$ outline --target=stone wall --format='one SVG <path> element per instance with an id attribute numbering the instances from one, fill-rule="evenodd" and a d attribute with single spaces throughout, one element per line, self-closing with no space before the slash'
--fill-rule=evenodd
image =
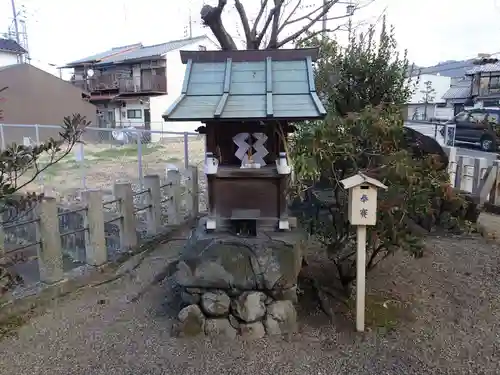
<path id="1" fill-rule="evenodd" d="M 207 233 L 204 229 L 204 219 L 201 219 L 197 227 L 193 231 L 180 257 L 174 278 L 179 288 L 183 304 L 174 327 L 174 333 L 179 336 L 191 336 L 201 334 L 212 336 L 221 335 L 232 338 L 239 334 L 247 338 L 259 338 L 267 334 L 279 334 L 295 332 L 297 325 L 297 319 L 294 304 L 297 298 L 297 278 L 302 264 L 302 248 L 305 238 L 302 231 L 258 233 L 257 237 L 244 238 L 228 233 Z"/>

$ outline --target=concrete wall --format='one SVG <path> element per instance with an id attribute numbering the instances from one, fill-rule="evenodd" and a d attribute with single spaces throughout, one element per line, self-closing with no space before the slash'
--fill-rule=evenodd
<path id="1" fill-rule="evenodd" d="M 4 112 L 3 124 L 19 124 L 14 127 L 4 127 L 5 143 L 22 143 L 23 137 L 29 137 L 36 140 L 36 132 L 33 124 L 48 125 L 61 125 L 65 116 L 70 116 L 75 113 L 85 116 L 93 125 L 97 125 L 96 107 L 82 98 L 82 91 L 65 81 L 33 66 L 26 64 L 20 64 L 0 70 L 0 82 L 9 88 L 1 93 L 5 100 L 1 105 Z M 41 142 L 49 137 L 58 137 L 59 129 L 41 129 L 39 133 Z"/>
<path id="2" fill-rule="evenodd" d="M 18 58 L 16 54 L 11 53 L 3 51 L 0 51 L 0 67 L 16 64 L 18 63 Z"/>
<path id="3" fill-rule="evenodd" d="M 407 119 L 410 120 L 425 120 L 424 115 L 426 108 L 427 107 L 427 120 L 431 119 L 435 117 L 435 113 L 436 105 L 434 104 L 427 104 L 427 106 L 422 103 L 418 103 L 420 104 L 408 104 L 407 107 Z M 416 118 L 413 117 L 415 114 Z"/>
<path id="4" fill-rule="evenodd" d="M 451 86 L 451 78 L 442 76 L 428 74 L 424 74 L 419 77 L 417 84 L 417 77 L 412 78 L 411 83 L 412 85 L 416 85 L 414 89 L 413 94 L 408 103 L 411 104 L 422 103 L 424 94 L 421 91 L 425 90 L 425 82 L 431 81 L 432 87 L 436 92 L 434 94 L 435 97 L 433 101 L 435 103 L 444 102 L 442 97 Z"/>

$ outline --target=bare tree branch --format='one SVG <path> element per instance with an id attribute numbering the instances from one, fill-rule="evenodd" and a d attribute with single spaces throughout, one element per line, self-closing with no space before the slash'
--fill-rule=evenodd
<path id="1" fill-rule="evenodd" d="M 244 31 L 246 42 L 247 48 L 249 49 L 251 48 L 252 40 L 253 40 L 250 28 L 249 20 L 243 5 L 240 0 L 235 0 L 235 6 L 238 13 L 240 17 Z"/>
<path id="2" fill-rule="evenodd" d="M 302 2 L 302 0 L 297 0 L 297 2 L 295 6 L 288 16 L 281 25 L 278 30 L 278 32 L 279 34 L 288 23 L 289 22 L 291 17 L 293 16 L 300 6 Z"/>
<path id="3" fill-rule="evenodd" d="M 268 46 L 267 48 L 272 49 L 277 48 L 279 31 L 279 23 L 281 11 L 281 8 L 283 4 L 284 0 L 274 0 L 275 7 L 273 8 L 275 9 L 273 17 L 273 24 L 271 30 L 271 34 Z"/>
<path id="4" fill-rule="evenodd" d="M 288 21 L 283 23 L 281 29 L 282 31 L 285 27 L 298 22 L 306 20 L 310 20 L 310 26 L 316 22 L 326 14 L 330 11 L 329 10 L 340 0 L 331 0 L 323 5 L 318 6 L 312 11 L 304 15 L 294 19 Z M 318 12 L 320 12 L 316 15 L 313 15 Z M 306 29 L 302 29 L 302 33 L 303 31 Z"/>
<path id="5" fill-rule="evenodd" d="M 257 16 L 254 22 L 254 24 L 251 30 L 251 35 L 253 40 L 257 39 L 256 38 L 257 32 L 257 28 L 260 21 L 265 11 L 268 1 L 269 0 L 261 0 L 261 7 Z"/>
<path id="6" fill-rule="evenodd" d="M 260 32 L 255 41 L 256 48 L 258 48 L 260 45 L 265 35 L 270 24 L 273 19 L 275 11 L 275 6 L 269 13 L 263 28 Z"/>
<path id="7" fill-rule="evenodd" d="M 355 12 L 368 6 L 374 2 L 376 0 L 369 0 L 364 4 L 360 5 L 360 4 L 355 5 L 355 6 L 352 12 L 354 13 Z M 327 21 L 332 20 L 341 19 L 351 17 L 352 14 L 345 14 L 345 15 L 333 17 L 330 17 L 326 18 Z M 385 10 L 382 12 L 383 15 L 386 9 Z"/>
<path id="8" fill-rule="evenodd" d="M 317 11 L 323 7 L 322 11 L 318 14 L 305 26 L 293 34 L 277 43 L 276 48 L 279 48 L 291 41 L 295 40 L 303 33 L 308 30 L 328 12 L 339 0 L 331 0 L 330 2 L 322 6 L 314 11 L 313 13 Z M 306 17 L 301 19 L 308 18 Z M 291 22 L 287 23 L 290 24 Z"/>
<path id="9" fill-rule="evenodd" d="M 239 15 L 244 32 L 247 49 L 257 49 L 261 48 L 276 49 L 281 47 L 292 41 L 299 40 L 303 34 L 306 39 L 311 39 L 309 31 L 314 24 L 322 19 L 327 21 L 344 19 L 352 16 L 352 9 L 355 11 L 370 5 L 375 0 L 364 0 L 362 5 L 359 0 L 354 2 L 347 15 L 328 17 L 328 13 L 334 5 L 344 3 L 339 0 L 329 0 L 313 7 L 312 11 L 307 10 L 303 15 L 297 14 L 304 2 L 303 0 L 273 0 L 274 5 L 271 10 L 269 0 L 260 0 L 260 7 L 252 24 L 241 0 L 234 0 L 235 7 Z M 200 14 L 205 25 L 209 27 L 223 50 L 233 50 L 237 49 L 235 42 L 226 30 L 222 22 L 222 13 L 228 0 L 218 0 L 218 6 L 203 5 Z M 304 26 L 297 30 L 292 30 L 292 34 L 280 41 L 279 38 L 286 27 L 303 21 Z M 341 30 L 337 27 L 329 32 Z M 265 16 L 265 21 L 261 22 Z"/>
<path id="10" fill-rule="evenodd" d="M 323 29 L 312 32 L 308 32 L 304 34 L 306 34 L 306 36 L 300 38 L 300 41 L 303 42 L 311 39 L 324 32 L 325 31 L 326 33 L 333 32 L 337 31 L 342 30 L 343 25 L 341 25 L 333 29 L 321 30 Z"/>

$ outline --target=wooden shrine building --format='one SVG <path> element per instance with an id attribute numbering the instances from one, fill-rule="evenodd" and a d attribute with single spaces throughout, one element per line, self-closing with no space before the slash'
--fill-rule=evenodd
<path id="1" fill-rule="evenodd" d="M 324 118 L 326 112 L 316 92 L 312 65 L 318 54 L 316 47 L 306 49 L 214 51 L 181 51 L 181 57 L 186 69 L 181 95 L 163 115 L 164 121 L 199 121 L 205 124 L 197 130 L 206 136 L 206 150 L 205 173 L 207 173 L 209 216 L 212 223 L 208 229 L 231 226 L 236 221 L 252 221 L 255 225 L 255 231 L 261 226 L 287 229 L 287 213 L 286 190 L 290 169 L 286 167 L 287 134 L 293 131 L 293 122 Z"/>

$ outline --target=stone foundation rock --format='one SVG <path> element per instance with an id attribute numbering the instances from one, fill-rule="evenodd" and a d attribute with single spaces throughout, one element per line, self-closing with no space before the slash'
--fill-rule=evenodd
<path id="1" fill-rule="evenodd" d="M 297 328 L 297 316 L 294 304 L 297 300 L 297 279 L 302 263 L 302 247 L 305 242 L 304 232 L 297 230 L 293 231 L 260 233 L 255 237 L 244 238 L 225 233 L 205 233 L 204 223 L 201 219 L 199 225 L 193 231 L 180 257 L 174 277 L 175 281 L 180 287 L 182 300 L 185 307 L 179 312 L 173 333 L 179 336 L 189 336 L 204 334 L 210 337 L 219 336 L 232 339 L 238 335 L 248 339 L 258 339 L 266 334 L 277 335 L 296 332 Z"/>
<path id="2" fill-rule="evenodd" d="M 255 339 L 262 338 L 265 334 L 272 335 L 278 335 L 296 332 L 297 328 L 297 315 L 293 302 L 289 300 L 269 300 L 270 296 L 260 291 L 249 291 L 243 292 L 238 296 L 231 298 L 223 290 L 205 292 L 198 299 L 199 303 L 186 306 L 178 313 L 178 320 L 174 325 L 174 336 L 186 337 L 204 334 L 210 337 L 219 336 L 226 338 L 234 338 L 239 334 L 246 339 Z"/>

